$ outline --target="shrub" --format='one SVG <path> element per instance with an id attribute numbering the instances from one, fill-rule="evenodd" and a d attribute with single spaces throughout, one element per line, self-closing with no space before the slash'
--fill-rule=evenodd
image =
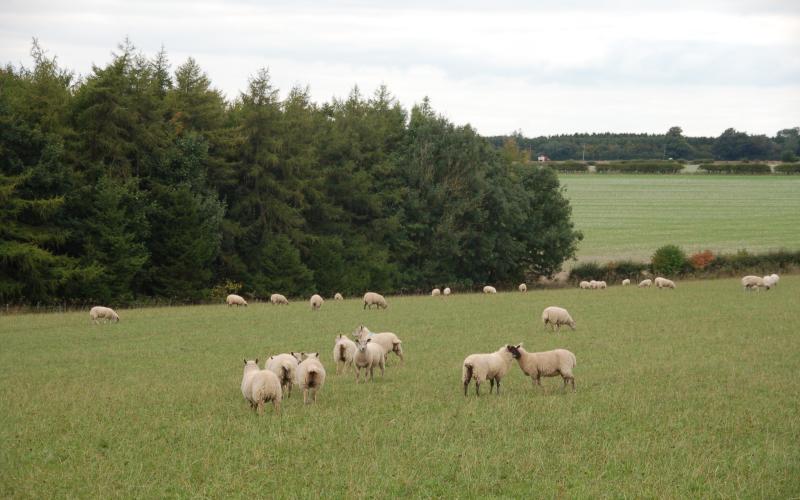
<path id="1" fill-rule="evenodd" d="M 788 174 L 800 174 L 800 163 L 794 163 L 792 164 L 779 164 L 774 167 L 775 173 Z"/>
<path id="2" fill-rule="evenodd" d="M 675 161 L 660 161 L 655 160 L 651 161 L 626 161 L 612 162 L 595 165 L 596 173 L 650 173 L 673 174 L 680 172 L 684 167 L 684 165 Z"/>
<path id="3" fill-rule="evenodd" d="M 675 245 L 665 245 L 656 250 L 651 260 L 654 273 L 659 274 L 673 276 L 682 273 L 687 264 L 687 260 L 686 255 L 682 249 Z"/>
<path id="4" fill-rule="evenodd" d="M 707 173 L 714 174 L 770 174 L 771 170 L 770 166 L 766 164 L 742 162 L 740 163 L 708 164 L 702 164 L 698 166 L 698 170 L 703 170 Z"/>
<path id="5" fill-rule="evenodd" d="M 796 156 L 792 151 L 788 150 L 784 151 L 781 157 L 781 161 L 786 163 L 790 163 L 798 161 Z"/>
<path id="6" fill-rule="evenodd" d="M 693 254 L 689 259 L 689 261 L 693 269 L 697 270 L 701 270 L 706 268 L 715 258 L 713 253 L 709 250 L 705 250 L 705 251 Z"/>
<path id="7" fill-rule="evenodd" d="M 242 287 L 242 284 L 228 279 L 223 282 L 218 284 L 212 288 L 211 293 L 211 297 L 215 299 L 224 299 L 227 295 L 232 294 L 237 294 Z"/>
<path id="8" fill-rule="evenodd" d="M 603 279 L 600 277 L 605 275 L 605 270 L 597 262 L 587 262 L 579 264 L 572 268 L 570 275 L 570 279 L 576 281 L 580 281 L 584 280 L 588 281 L 593 279 L 598 280 Z"/>
<path id="9" fill-rule="evenodd" d="M 560 162 L 554 162 L 549 165 L 557 171 L 562 173 L 569 172 L 573 173 L 578 172 L 588 172 L 588 167 L 587 163 L 576 161 L 564 161 Z"/>

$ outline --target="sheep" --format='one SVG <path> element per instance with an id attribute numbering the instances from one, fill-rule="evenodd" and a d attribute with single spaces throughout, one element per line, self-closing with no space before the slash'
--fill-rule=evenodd
<path id="1" fill-rule="evenodd" d="M 323 298 L 319 295 L 318 294 L 314 294 L 310 299 L 310 304 L 312 311 L 316 311 L 320 309 L 322 306 L 324 302 Z"/>
<path id="2" fill-rule="evenodd" d="M 757 276 L 749 275 L 742 278 L 741 282 L 745 290 L 756 290 L 761 287 L 763 287 L 767 290 L 771 289 L 771 285 L 766 282 L 763 278 Z"/>
<path id="3" fill-rule="evenodd" d="M 289 301 L 287 299 L 284 295 L 275 293 L 270 296 L 270 303 L 274 305 L 289 305 Z"/>
<path id="4" fill-rule="evenodd" d="M 524 283 L 523 283 L 518 286 L 518 290 L 521 292 L 527 292 L 527 285 Z"/>
<path id="5" fill-rule="evenodd" d="M 675 283 L 672 281 L 668 279 L 661 277 L 657 277 L 655 280 L 655 286 L 660 289 L 663 288 L 668 288 L 675 289 L 676 287 Z"/>
<path id="6" fill-rule="evenodd" d="M 339 301 L 345 300 L 344 299 L 342 295 L 342 294 L 337 292 L 334 296 L 334 300 Z"/>
<path id="7" fill-rule="evenodd" d="M 631 280 L 629 279 L 624 279 L 621 284 L 623 285 L 621 286 L 627 286 L 631 284 Z"/>
<path id="8" fill-rule="evenodd" d="M 258 364 L 258 359 L 249 361 L 245 359 L 243 377 L 241 387 L 242 393 L 244 397 L 250 404 L 251 408 L 256 410 L 260 416 L 263 412 L 263 408 L 266 401 L 272 401 L 276 414 L 280 415 L 280 406 L 282 397 L 282 393 L 280 381 L 276 375 L 270 370 L 260 370 Z"/>
<path id="9" fill-rule="evenodd" d="M 443 295 L 445 296 L 449 296 L 451 293 L 451 289 L 448 287 L 443 290 Z"/>
<path id="10" fill-rule="evenodd" d="M 770 288 L 776 286 L 779 280 L 779 276 L 776 274 L 772 274 L 770 275 L 762 277 L 764 281 Z"/>
<path id="11" fill-rule="evenodd" d="M 91 308 L 90 313 L 90 321 L 95 324 L 99 324 L 99 320 L 104 319 L 108 322 L 113 322 L 118 323 L 120 319 L 117 313 L 113 309 L 106 307 L 100 306 L 96 306 Z"/>
<path id="12" fill-rule="evenodd" d="M 372 333 L 368 328 L 361 324 L 353 333 L 354 339 L 358 340 L 367 338 L 371 338 L 384 350 L 384 358 L 388 358 L 388 353 L 393 352 L 399 357 L 402 363 L 404 360 L 404 356 L 402 348 L 402 342 L 397 335 L 391 332 Z"/>
<path id="13" fill-rule="evenodd" d="M 374 377 L 374 369 L 377 365 L 381 370 L 381 376 L 383 376 L 385 371 L 385 363 L 386 353 L 382 347 L 370 337 L 363 337 L 358 339 L 356 346 L 356 352 L 353 361 L 354 360 L 356 384 L 360 381 L 361 368 L 365 369 L 364 379 L 367 380 L 367 370 L 369 373 L 369 380 L 372 381 Z"/>
<path id="14" fill-rule="evenodd" d="M 326 374 L 324 367 L 319 359 L 319 353 L 301 353 L 302 360 L 299 364 L 296 371 L 296 383 L 303 389 L 303 400 L 304 404 L 308 403 L 309 392 L 315 404 L 316 400 L 317 391 L 321 389 L 325 382 Z"/>
<path id="15" fill-rule="evenodd" d="M 638 284 L 639 289 L 640 288 L 644 288 L 649 287 L 652 285 L 652 280 L 650 279 L 646 279 L 642 281 Z"/>
<path id="16" fill-rule="evenodd" d="M 490 395 L 495 385 L 497 386 L 496 394 L 499 395 L 500 389 L 500 381 L 507 373 L 513 360 L 512 354 L 509 350 L 509 344 L 502 347 L 493 353 L 481 354 L 473 354 L 466 357 L 463 362 L 462 367 L 462 381 L 464 388 L 464 395 L 467 396 L 468 388 L 471 380 L 475 379 L 476 395 L 480 396 L 479 388 L 481 383 L 488 379 L 490 382 Z"/>
<path id="17" fill-rule="evenodd" d="M 607 284 L 606 281 L 597 281 L 595 287 L 598 289 L 605 289 L 607 288 Z"/>
<path id="18" fill-rule="evenodd" d="M 576 365 L 576 356 L 571 352 L 564 349 L 558 349 L 549 351 L 532 353 L 526 351 L 521 343 L 515 346 L 508 346 L 508 349 L 513 357 L 517 361 L 520 368 L 526 375 L 531 377 L 535 389 L 536 385 L 541 386 L 541 377 L 550 377 L 558 375 L 562 377 L 564 383 L 563 388 L 565 389 L 570 382 L 574 393 L 575 389 L 575 379 L 572 371 Z"/>
<path id="19" fill-rule="evenodd" d="M 369 307 L 371 310 L 371 306 L 374 305 L 378 308 L 387 309 L 388 305 L 384 297 L 378 293 L 370 292 L 366 292 L 363 298 L 364 306 L 363 308 L 365 309 Z"/>
<path id="20" fill-rule="evenodd" d="M 281 354 L 270 356 L 265 363 L 265 369 L 274 373 L 279 379 L 281 384 L 282 392 L 287 398 L 291 396 L 292 385 L 295 377 L 296 369 L 299 363 L 293 355 L 289 354 Z"/>
<path id="21" fill-rule="evenodd" d="M 542 320 L 546 329 L 548 324 L 550 324 L 554 331 L 560 331 L 560 325 L 568 325 L 574 331 L 576 324 L 566 309 L 554 306 L 551 306 L 544 309 L 542 313 Z"/>
<path id="22" fill-rule="evenodd" d="M 497 292 L 496 288 L 491 286 L 487 286 L 483 287 L 483 293 L 486 294 L 496 294 Z"/>
<path id="23" fill-rule="evenodd" d="M 229 307 L 235 305 L 238 307 L 243 306 L 247 307 L 247 303 L 244 298 L 238 295 L 234 294 L 229 294 L 226 298 L 226 302 Z"/>
<path id="24" fill-rule="evenodd" d="M 441 290 L 438 288 L 434 288 L 431 292 L 431 296 L 437 296 L 441 295 Z"/>
<path id="25" fill-rule="evenodd" d="M 580 288 L 583 289 L 591 289 L 592 287 L 589 281 L 581 281 L 579 285 Z"/>
<path id="26" fill-rule="evenodd" d="M 348 368 L 352 368 L 357 347 L 355 342 L 354 342 L 345 335 L 341 334 L 336 336 L 333 352 L 333 358 L 336 365 L 336 374 L 340 374 L 340 368 L 342 368 L 345 373 Z"/>

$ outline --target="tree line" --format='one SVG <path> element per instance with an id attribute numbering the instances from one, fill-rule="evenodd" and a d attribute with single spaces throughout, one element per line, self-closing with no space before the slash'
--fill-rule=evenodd
<path id="1" fill-rule="evenodd" d="M 246 296 L 265 297 L 274 291 L 290 295 L 417 291 L 438 285 L 467 288 L 488 283 L 513 283 L 532 275 L 546 275 L 558 271 L 563 261 L 573 256 L 581 236 L 570 222 L 571 210 L 553 170 L 525 168 L 508 160 L 470 126 L 457 126 L 435 113 L 427 99 L 406 111 L 383 86 L 367 97 L 355 86 L 347 97 L 316 104 L 307 87 L 295 86 L 282 95 L 263 68 L 250 78 L 245 91 L 229 101 L 216 89 L 198 63 L 190 58 L 172 70 L 165 50 L 147 58 L 126 40 L 107 63 L 78 78 L 33 42 L 31 67 L 7 65 L 0 70 L 0 302 L 9 303 L 123 304 L 155 298 L 189 302 L 208 300 L 213 293 L 239 290 Z"/>

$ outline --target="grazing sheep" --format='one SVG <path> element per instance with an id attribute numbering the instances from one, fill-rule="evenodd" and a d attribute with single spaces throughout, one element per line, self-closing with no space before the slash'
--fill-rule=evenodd
<path id="1" fill-rule="evenodd" d="M 621 284 L 623 285 L 621 286 L 627 286 L 631 284 L 631 280 L 629 279 L 624 279 Z"/>
<path id="2" fill-rule="evenodd" d="M 483 293 L 486 294 L 496 294 L 497 292 L 496 288 L 491 286 L 487 286 L 483 287 Z"/>
<path id="3" fill-rule="evenodd" d="M 310 304 L 312 311 L 316 311 L 320 309 L 322 306 L 324 302 L 323 298 L 319 295 L 318 294 L 314 294 L 310 299 Z"/>
<path id="4" fill-rule="evenodd" d="M 316 402 L 317 391 L 321 389 L 325 382 L 326 374 L 324 367 L 319 359 L 319 353 L 301 353 L 302 360 L 299 364 L 296 371 L 296 383 L 302 388 L 304 404 L 308 403 L 308 397 L 310 393 L 314 403 Z"/>
<path id="5" fill-rule="evenodd" d="M 235 294 L 231 294 L 226 297 L 226 302 L 229 307 L 235 305 L 238 307 L 243 306 L 247 307 L 247 303 L 244 298 Z"/>
<path id="6" fill-rule="evenodd" d="M 562 377 L 564 384 L 563 388 L 566 389 L 567 384 L 571 383 L 573 391 L 575 391 L 575 379 L 572 371 L 576 365 L 576 356 L 571 352 L 564 349 L 558 349 L 549 351 L 532 353 L 525 350 L 521 343 L 515 346 L 508 346 L 508 350 L 517 361 L 523 373 L 531 377 L 534 388 L 537 384 L 541 387 L 541 377 L 550 377 L 558 375 Z"/>
<path id="7" fill-rule="evenodd" d="M 274 373 L 278 378 L 281 384 L 282 392 L 287 398 L 291 396 L 292 385 L 295 378 L 296 370 L 299 363 L 297 359 L 292 354 L 281 354 L 272 356 L 266 360 L 265 369 Z"/>
<path id="8" fill-rule="evenodd" d="M 354 342 L 345 335 L 341 334 L 336 337 L 333 353 L 333 358 L 336 365 L 336 374 L 340 374 L 340 368 L 342 368 L 345 373 L 348 368 L 352 368 L 357 347 L 355 342 Z"/>
<path id="9" fill-rule="evenodd" d="M 764 276 L 763 279 L 765 283 L 765 284 L 769 286 L 770 288 L 776 286 L 779 280 L 779 276 L 776 274 L 770 274 L 772 275 Z"/>
<path id="10" fill-rule="evenodd" d="M 368 328 L 361 324 L 353 333 L 354 339 L 359 340 L 367 338 L 372 338 L 373 342 L 375 342 L 384 350 L 384 358 L 387 358 L 389 352 L 394 352 L 400 359 L 402 364 L 404 360 L 404 356 L 402 348 L 402 342 L 395 333 L 389 332 L 373 333 Z"/>
<path id="11" fill-rule="evenodd" d="M 591 289 L 592 287 L 590 282 L 586 281 L 581 281 L 579 285 L 580 288 L 583 289 Z"/>
<path id="12" fill-rule="evenodd" d="M 334 296 L 334 300 L 339 301 L 340 301 L 344 300 L 342 294 L 337 292 Z"/>
<path id="13" fill-rule="evenodd" d="M 448 287 L 443 290 L 443 295 L 445 296 L 449 296 L 451 293 L 451 289 Z"/>
<path id="14" fill-rule="evenodd" d="M 605 289 L 607 288 L 607 284 L 606 281 L 597 281 L 596 284 L 596 288 L 599 289 Z"/>
<path id="15" fill-rule="evenodd" d="M 524 283 L 523 283 L 518 286 L 518 290 L 521 292 L 527 292 L 527 285 Z"/>
<path id="16" fill-rule="evenodd" d="M 385 371 L 385 361 L 386 353 L 382 347 L 370 337 L 361 337 L 356 344 L 357 349 L 354 358 L 356 384 L 360 379 L 361 368 L 365 369 L 365 373 L 364 377 L 366 382 L 367 374 L 367 370 L 369 373 L 369 380 L 372 381 L 374 377 L 374 369 L 376 366 L 381 368 L 381 376 L 383 376 Z"/>
<path id="17" fill-rule="evenodd" d="M 490 382 L 490 394 L 495 385 L 497 386 L 496 394 L 499 395 L 500 389 L 500 381 L 507 373 L 513 360 L 512 355 L 508 348 L 512 346 L 507 345 L 502 347 L 493 353 L 481 354 L 473 354 L 466 357 L 462 366 L 462 382 L 464 386 L 464 395 L 467 396 L 468 387 L 471 380 L 475 379 L 476 395 L 480 395 L 479 389 L 481 383 L 488 379 Z"/>
<path id="18" fill-rule="evenodd" d="M 675 283 L 672 281 L 668 279 L 661 277 L 657 277 L 655 280 L 655 286 L 660 289 L 661 288 L 668 288 L 675 289 L 676 287 Z"/>
<path id="19" fill-rule="evenodd" d="M 378 308 L 387 309 L 388 305 L 384 297 L 378 293 L 370 292 L 366 292 L 363 298 L 364 306 L 363 308 L 365 309 L 374 305 Z"/>
<path id="20" fill-rule="evenodd" d="M 287 299 L 284 295 L 275 293 L 270 296 L 270 303 L 274 305 L 289 305 L 289 301 Z"/>
<path id="21" fill-rule="evenodd" d="M 741 282 L 745 290 L 757 290 L 762 287 L 768 290 L 772 287 L 762 278 L 757 276 L 749 275 L 742 278 Z"/>
<path id="22" fill-rule="evenodd" d="M 438 288 L 434 288 L 431 292 L 431 296 L 437 296 L 441 295 L 441 290 Z"/>
<path id="23" fill-rule="evenodd" d="M 90 321 L 98 325 L 100 319 L 104 319 L 108 322 L 114 322 L 116 323 L 120 321 L 118 314 L 112 309 L 107 307 L 100 306 L 96 306 L 90 309 Z"/>
<path id="24" fill-rule="evenodd" d="M 260 370 L 258 364 L 258 359 L 254 360 L 244 360 L 244 368 L 241 388 L 244 398 L 249 402 L 252 409 L 256 409 L 259 415 L 263 414 L 263 409 L 265 402 L 272 401 L 276 414 L 280 415 L 280 405 L 282 397 L 281 385 L 277 376 L 271 370 Z"/>
<path id="25" fill-rule="evenodd" d="M 650 279 L 645 279 L 638 284 L 638 287 L 642 288 L 649 287 L 652 285 L 652 280 Z"/>
<path id="26" fill-rule="evenodd" d="M 566 309 L 554 306 L 551 306 L 544 309 L 542 313 L 542 320 L 546 329 L 548 324 L 550 324 L 554 331 L 560 331 L 560 326 L 565 325 L 570 326 L 572 330 L 575 330 L 575 326 L 576 324 Z"/>
<path id="27" fill-rule="evenodd" d="M 596 289 L 598 286 L 598 282 L 594 280 L 589 281 L 590 289 Z"/>

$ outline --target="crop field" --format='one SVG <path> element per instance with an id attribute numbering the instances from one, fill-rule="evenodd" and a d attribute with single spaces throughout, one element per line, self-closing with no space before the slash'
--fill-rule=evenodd
<path id="1" fill-rule="evenodd" d="M 647 261 L 658 247 L 667 244 L 679 244 L 688 254 L 709 249 L 717 253 L 723 251 L 729 253 L 742 249 L 758 252 L 783 248 L 793 250 L 800 248 L 800 177 L 783 176 L 675 175 L 635 175 L 561 174 L 560 179 L 567 188 L 567 194 L 573 208 L 573 222 L 585 234 L 578 251 L 578 260 L 603 262 L 628 258 Z"/>
<path id="2" fill-rule="evenodd" d="M 95 497 L 473 497 L 731 497 L 787 498 L 800 496 L 800 318 L 797 313 L 800 276 L 784 276 L 776 290 L 744 293 L 736 280 L 679 282 L 675 291 L 613 286 L 605 291 L 569 289 L 444 297 L 389 297 L 390 309 L 363 311 L 359 300 L 327 301 L 321 311 L 313 314 L 303 300 L 281 308 L 258 303 L 238 310 L 223 305 L 122 310 L 119 325 L 89 325 L 87 313 L 0 316 L 0 498 Z M 270 405 L 260 418 L 249 409 L 240 392 L 242 360 L 291 350 L 320 351 L 329 375 L 315 405 L 303 405 L 298 393 L 284 401 L 282 416 L 275 416 Z M 577 392 L 562 392 L 560 378 L 545 379 L 536 391 L 514 363 L 498 395 L 462 395 L 461 363 L 467 354 L 493 351 L 508 343 L 523 342 L 530 352 L 565 347 L 577 355 Z M 393 354 L 384 377 L 357 386 L 352 375 L 336 375 L 331 357 L 334 336 L 364 323 L 374 331 L 392 330 L 402 338 L 407 359 L 401 367 Z M 539 320 L 542 308 L 554 304 L 569 308 L 578 325 L 576 331 L 545 332 Z"/>

